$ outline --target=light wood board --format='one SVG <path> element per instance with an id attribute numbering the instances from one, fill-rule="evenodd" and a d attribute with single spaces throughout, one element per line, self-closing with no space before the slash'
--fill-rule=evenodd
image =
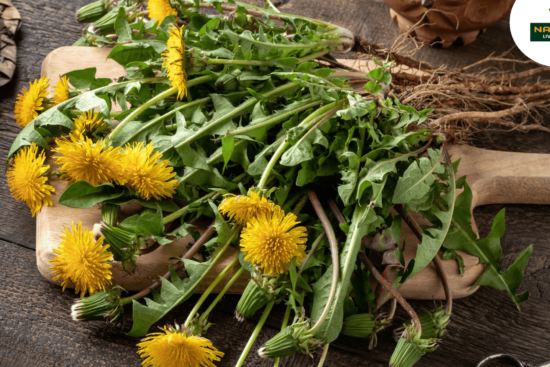
<path id="1" fill-rule="evenodd" d="M 449 148 L 454 159 L 463 158 L 459 167 L 458 176 L 467 175 L 474 197 L 473 206 L 494 203 L 513 203 L 550 204 L 550 155 L 501 152 L 490 151 L 466 146 L 453 146 Z M 93 225 L 101 220 L 101 213 L 98 207 L 85 210 L 73 209 L 62 206 L 56 200 L 63 191 L 67 183 L 55 180 L 52 184 L 56 190 L 53 207 L 45 207 L 37 215 L 37 240 L 36 247 L 37 265 L 42 275 L 48 280 L 52 279 L 49 260 L 53 259 L 55 255 L 52 250 L 58 247 L 60 241 L 59 236 L 65 225 L 70 226 L 72 221 L 81 221 L 83 226 L 91 229 Z M 51 52 L 44 61 L 42 67 L 42 76 L 48 76 L 53 82 L 61 75 L 70 71 L 90 67 L 97 67 L 96 76 L 114 78 L 125 75 L 124 69 L 112 60 L 106 59 L 110 50 L 101 48 L 62 47 Z M 151 284 L 158 276 L 166 272 L 169 264 L 175 262 L 169 258 L 184 253 L 191 238 L 183 238 L 176 242 L 163 247 L 150 254 L 138 259 L 138 272 L 132 276 L 126 275 L 118 262 L 113 262 L 113 281 L 131 291 L 141 290 Z M 444 299 L 444 292 L 433 265 L 429 266 L 401 287 L 400 292 L 408 299 Z M 456 260 L 443 261 L 445 269 L 450 278 L 454 298 L 461 298 L 472 294 L 475 290 L 470 290 L 471 286 L 484 269 L 475 257 L 462 253 L 465 265 L 465 275 L 460 277 Z M 202 292 L 217 275 L 237 254 L 237 249 L 230 249 L 219 264 L 206 277 L 197 291 Z M 405 257 L 408 262 L 415 255 L 418 242 L 408 227 L 404 224 L 402 237 L 406 239 Z M 248 281 L 244 276 L 231 287 L 230 293 L 241 293 Z M 131 215 L 139 211 L 139 205 L 126 205 L 121 208 L 121 216 Z M 233 270 L 216 288 L 213 292 L 219 292 L 236 270 Z"/>

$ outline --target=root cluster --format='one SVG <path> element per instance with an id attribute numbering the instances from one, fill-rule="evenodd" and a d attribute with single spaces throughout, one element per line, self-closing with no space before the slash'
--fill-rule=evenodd
<path id="1" fill-rule="evenodd" d="M 413 56 L 422 47 L 406 34 L 402 34 L 395 42 L 391 48 L 384 48 L 357 37 L 354 49 L 358 60 L 370 59 L 374 56 L 380 60 L 388 59 L 395 61 L 391 91 L 404 104 L 410 104 L 418 110 L 429 108 L 434 110 L 427 122 L 434 132 L 445 136 L 453 143 L 467 143 L 475 134 L 496 126 L 506 130 L 526 132 L 534 130 L 550 133 L 549 124 L 543 125 L 543 118 L 550 110 L 550 67 L 541 66 L 530 60 L 524 61 L 510 57 L 510 52 L 498 56 L 492 55 L 471 65 L 461 68 L 435 67 L 427 63 L 416 60 Z"/>

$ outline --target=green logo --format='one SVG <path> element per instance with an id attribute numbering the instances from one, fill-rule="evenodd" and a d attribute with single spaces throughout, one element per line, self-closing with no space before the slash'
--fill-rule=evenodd
<path id="1" fill-rule="evenodd" d="M 550 42 L 550 23 L 531 23 L 530 26 L 530 33 L 531 35 L 530 40 L 533 42 Z"/>

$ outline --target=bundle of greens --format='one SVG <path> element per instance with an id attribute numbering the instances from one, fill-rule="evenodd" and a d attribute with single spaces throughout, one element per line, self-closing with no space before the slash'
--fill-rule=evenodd
<path id="1" fill-rule="evenodd" d="M 268 1 L 264 9 L 230 1 L 149 0 L 148 11 L 138 1 L 126 0 L 118 2 L 99 0 L 79 10 L 78 19 L 92 22 L 77 45 L 112 46 L 109 57 L 124 67 L 127 74 L 112 85 L 110 79 L 95 78 L 95 68 L 69 72 L 57 82 L 53 98 L 46 91 L 50 81 L 43 77 L 21 93 L 14 110 L 22 130 L 9 151 L 8 180 L 14 197 L 28 205 L 33 216 L 45 205 L 52 205 L 53 188 L 48 182 L 55 179 L 67 180 L 67 188 L 59 197 L 60 205 L 84 209 L 101 204 L 102 220 L 91 231 L 76 223 L 65 229 L 51 269 L 64 287 L 72 283 L 81 297 L 72 308 L 72 319 L 125 322 L 124 307 L 132 303 L 133 315 L 129 336 L 143 336 L 173 308 L 188 300 L 229 247 L 238 247 L 240 253 L 209 285 L 184 322 L 149 335 L 137 346 L 146 366 L 211 366 L 223 356 L 203 334 L 210 332 L 209 313 L 241 275 L 251 277 L 235 311 L 238 322 L 264 311 L 237 365 L 242 365 L 275 303 L 287 306 L 282 330 L 257 352 L 278 366 L 280 358 L 297 352 L 311 354 L 323 347 L 321 366 L 329 346 L 340 334 L 369 339 L 374 348 L 378 331 L 391 325 L 397 302 L 404 306 L 412 318 L 397 333 L 398 342 L 390 366 L 412 366 L 423 354 L 434 350 L 443 336 L 451 315 L 452 296 L 444 272 L 440 272 L 447 291 L 447 305 L 418 317 L 397 289 L 433 262 L 441 270 L 437 253 L 442 250 L 452 258 L 458 249 L 478 257 L 487 268 L 474 286 L 485 285 L 507 291 L 517 307 L 529 294 L 516 294 L 532 249 L 528 247 L 505 272 L 500 271 L 500 239 L 504 231 L 504 212 L 498 215 L 488 238 L 477 239 L 470 225 L 471 192 L 464 178 L 455 179 L 458 162 L 451 162 L 444 140 L 427 129 L 430 110 L 419 111 L 402 103 L 392 92 L 391 62 L 374 59 L 379 67 L 365 76 L 363 90 L 352 89 L 347 78 L 331 65 L 330 52 L 349 52 L 354 38 L 348 30 L 320 21 L 281 13 Z M 138 293 L 123 298 L 123 289 L 112 282 L 111 261 L 120 262 L 130 277 L 136 271 L 137 259 L 190 234 L 196 242 L 157 282 Z M 402 221 L 411 226 L 421 241 L 414 259 L 405 265 L 400 242 Z M 211 292 L 235 267 L 239 268 L 206 310 L 198 313 Z M 136 200 L 143 206 L 141 213 L 119 221 L 119 207 Z M 210 217 L 214 224 L 199 235 L 194 221 Z M 421 228 L 409 212 L 421 213 L 432 225 Z M 380 311 L 387 300 L 393 300 L 388 315 Z M 379 290 L 371 289 L 370 277 L 377 279 Z M 203 7 L 220 13 L 211 15 L 198 11 Z M 46 165 L 46 156 L 51 156 L 56 166 Z M 204 262 L 192 258 L 199 252 Z"/>

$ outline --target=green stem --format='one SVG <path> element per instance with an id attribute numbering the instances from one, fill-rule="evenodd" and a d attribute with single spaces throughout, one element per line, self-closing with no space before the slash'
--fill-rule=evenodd
<path id="1" fill-rule="evenodd" d="M 129 137 L 126 141 L 130 141 L 144 131 L 145 131 L 159 122 L 173 115 L 178 111 L 200 104 L 210 101 L 210 96 L 205 98 L 201 99 L 185 104 L 174 109 L 161 116 L 155 118 L 151 120 L 138 130 Z"/>
<path id="2" fill-rule="evenodd" d="M 260 332 L 270 312 L 274 305 L 274 302 L 270 302 L 266 307 L 263 313 L 247 343 L 235 367 L 242 367 L 244 362 Z"/>
<path id="3" fill-rule="evenodd" d="M 348 254 L 344 260 L 339 263 L 340 275 L 336 285 L 332 284 L 330 294 L 332 294 L 332 287 L 335 286 L 336 288 L 335 296 L 328 299 L 322 314 L 311 329 L 304 333 L 304 335 L 308 335 L 313 337 L 318 330 L 326 320 L 330 312 L 329 312 L 336 299 L 340 299 L 342 292 L 347 292 L 347 288 L 346 284 L 349 284 L 345 277 L 350 273 L 355 265 L 356 257 L 349 254 L 358 253 L 361 245 L 361 238 L 365 235 L 366 230 L 358 224 L 366 210 L 370 208 L 367 204 L 362 207 L 360 207 L 357 203 L 350 226 L 350 234 L 347 239 L 345 247 L 349 242 Z"/>
<path id="4" fill-rule="evenodd" d="M 139 107 L 127 116 L 110 134 L 105 140 L 108 145 L 112 140 L 115 135 L 127 124 L 134 119 L 151 106 L 173 94 L 177 93 L 178 89 L 177 87 L 173 87 L 159 94 Z M 217 76 L 213 74 L 196 78 L 188 81 L 187 84 L 187 89 L 197 85 L 211 81 L 217 78 Z"/>
<path id="5" fill-rule="evenodd" d="M 305 130 L 312 127 L 319 119 L 317 118 L 323 119 L 324 115 L 332 113 L 331 110 L 336 108 L 340 108 L 348 99 L 343 99 L 329 104 L 328 104 L 320 108 L 314 112 L 301 122 L 298 126 L 305 126 Z M 271 158 L 266 167 L 258 184 L 258 188 L 264 188 L 268 178 L 275 165 L 286 150 L 290 144 L 287 140 L 279 146 L 277 150 Z"/>
<path id="6" fill-rule="evenodd" d="M 227 292 L 240 277 L 244 272 L 245 270 L 242 266 L 234 275 L 210 305 L 206 311 L 201 315 L 201 319 L 206 320 L 209 314 Z"/>
<path id="7" fill-rule="evenodd" d="M 207 97 L 202 99 L 194 101 L 189 101 L 185 106 L 181 106 L 176 109 L 169 112 L 162 117 L 164 118 L 169 117 L 169 115 L 174 113 L 177 110 L 183 109 L 194 106 L 197 104 L 208 102 L 211 100 L 211 97 Z M 244 97 L 249 95 L 249 93 L 246 89 L 245 91 L 231 92 L 233 93 L 223 94 L 223 96 L 227 98 L 240 97 Z M 172 132 L 177 130 L 177 125 L 165 125 L 165 127 L 168 132 Z M 142 130 L 144 129 L 140 129 L 140 131 Z M 190 94 L 187 95 L 190 96 Z"/>
<path id="8" fill-rule="evenodd" d="M 226 132 L 229 135 L 246 135 L 252 131 L 272 125 L 276 124 L 290 117 L 296 113 L 304 111 L 316 106 L 320 105 L 323 101 L 315 101 L 293 110 L 273 117 L 269 119 L 259 123 L 250 125 L 231 131 Z"/>
<path id="9" fill-rule="evenodd" d="M 214 289 L 218 285 L 220 281 L 224 279 L 227 274 L 238 262 L 238 256 L 233 261 L 226 266 L 203 293 L 200 298 L 195 304 L 188 317 L 184 324 L 185 327 L 189 327 L 189 326 L 193 319 L 195 315 L 206 299 Z"/>
<path id="10" fill-rule="evenodd" d="M 266 8 L 277 13 L 281 13 L 280 12 L 270 0 L 264 0 L 264 2 L 266 6 Z"/>
<path id="11" fill-rule="evenodd" d="M 297 204 L 292 212 L 293 214 L 298 215 L 308 201 L 308 196 L 307 194 L 303 196 Z"/>
<path id="12" fill-rule="evenodd" d="M 191 143 L 197 139 L 202 137 L 207 134 L 213 129 L 227 122 L 227 120 L 232 119 L 236 115 L 244 111 L 253 106 L 259 101 L 255 98 L 251 98 L 239 106 L 222 116 L 195 132 L 195 133 L 173 147 L 177 150 L 186 145 Z M 297 86 L 297 84 L 290 82 L 262 95 L 266 98 L 276 95 L 288 90 Z"/>
<path id="13" fill-rule="evenodd" d="M 184 215 L 189 209 L 189 205 L 191 204 L 200 203 L 210 198 L 216 194 L 216 193 L 217 192 L 213 191 L 191 203 L 168 215 L 163 218 L 163 224 L 165 225 L 171 222 Z"/>
<path id="14" fill-rule="evenodd" d="M 338 252 L 339 253 L 338 242 L 334 233 L 332 225 L 327 217 L 317 196 L 312 189 L 308 190 L 308 195 L 312 205 L 324 229 L 329 242 L 332 260 L 332 281 L 328 299 L 321 315 L 316 322 L 316 323 L 310 330 L 311 334 L 314 335 L 316 331 L 320 328 L 330 312 L 338 286 L 340 273 L 340 268 Z"/>
<path id="15" fill-rule="evenodd" d="M 77 117 L 81 115 L 83 113 L 88 112 L 74 109 L 71 109 L 67 112 L 72 116 Z M 110 111 L 109 116 L 109 117 L 113 117 L 115 118 L 123 112 L 124 111 Z"/>
<path id="16" fill-rule="evenodd" d="M 272 62 L 268 61 L 247 60 L 243 60 L 221 59 L 208 59 L 207 62 L 209 64 L 235 65 L 239 65 L 260 66 L 273 66 Z"/>
<path id="17" fill-rule="evenodd" d="M 222 59 L 208 59 L 207 62 L 209 64 L 234 65 L 263 66 L 277 66 L 270 61 L 246 60 Z M 318 58 L 327 54 L 330 52 L 327 48 L 307 56 L 298 59 L 298 64 L 302 63 Z M 284 48 L 288 48 L 286 44 Z M 337 42 L 330 42 L 333 43 L 339 43 Z M 313 45 L 312 43 L 307 45 Z"/>
<path id="18" fill-rule="evenodd" d="M 281 327 L 281 330 L 283 330 L 287 327 L 288 323 L 288 322 L 292 308 L 292 306 L 288 304 L 284 315 L 283 320 Z M 272 367 L 278 367 L 279 365 L 280 357 L 276 357 L 274 361 L 274 366 Z"/>
<path id="19" fill-rule="evenodd" d="M 258 186 L 260 188 L 265 188 L 268 179 L 271 174 L 271 172 L 278 161 L 279 159 L 286 150 L 289 145 L 289 142 L 285 141 L 284 143 L 280 145 L 268 163 L 268 164 L 263 173 L 259 183 Z"/>
<path id="20" fill-rule="evenodd" d="M 324 364 L 326 358 L 328 354 L 329 345 L 331 344 L 326 344 L 323 350 L 323 351 L 318 367 L 322 367 Z"/>
<path id="21" fill-rule="evenodd" d="M 159 94 L 150 100 L 146 102 L 140 106 L 131 113 L 122 121 L 120 123 L 109 135 L 105 140 L 106 144 L 109 145 L 113 138 L 115 136 L 121 131 L 124 126 L 137 117 L 143 112 L 151 106 L 168 97 L 173 94 L 178 92 L 178 87 L 173 87 Z"/>

